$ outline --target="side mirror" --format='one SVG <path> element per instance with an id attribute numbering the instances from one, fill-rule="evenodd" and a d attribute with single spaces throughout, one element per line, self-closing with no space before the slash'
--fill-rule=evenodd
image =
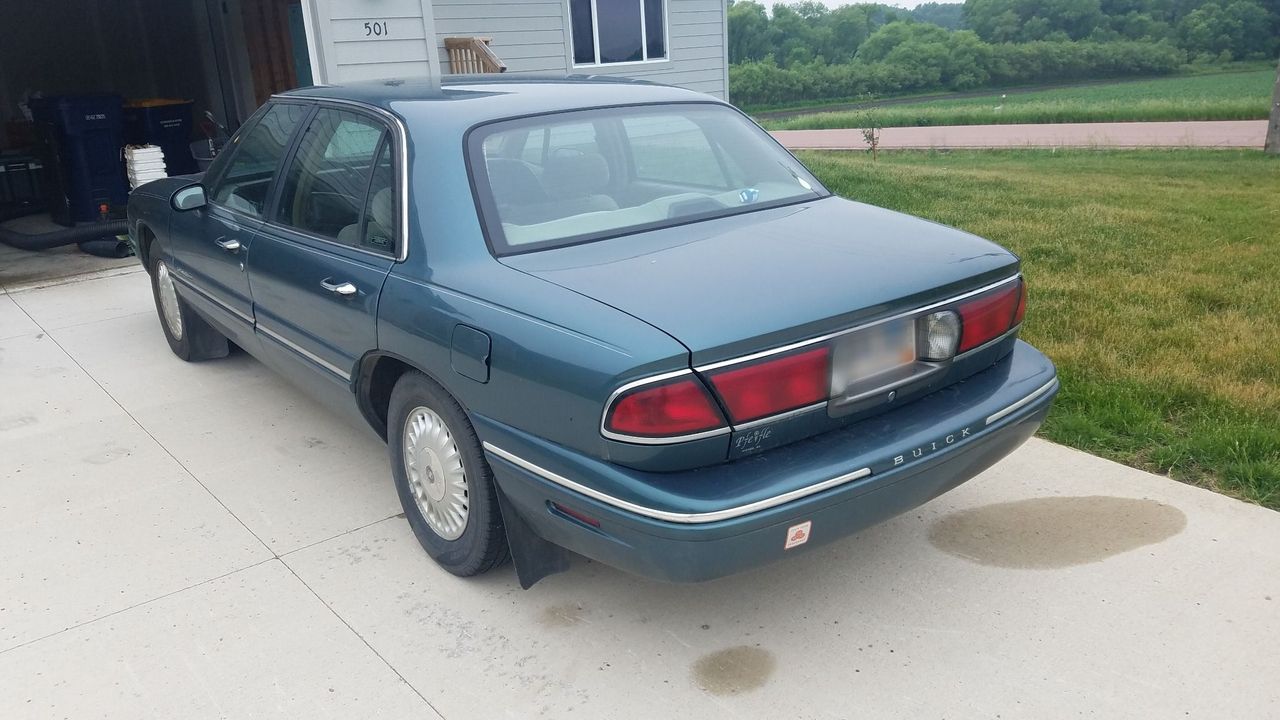
<path id="1" fill-rule="evenodd" d="M 207 199 L 205 191 L 202 185 L 194 185 L 183 188 L 172 195 L 171 204 L 174 210 L 181 212 L 189 211 L 207 206 Z"/>

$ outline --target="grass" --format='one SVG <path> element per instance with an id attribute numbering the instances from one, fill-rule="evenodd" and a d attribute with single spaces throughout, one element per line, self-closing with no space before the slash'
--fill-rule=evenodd
<path id="1" fill-rule="evenodd" d="M 763 125 L 770 130 L 823 129 L 860 127 L 872 122 L 881 127 L 1032 123 L 1265 119 L 1268 115 L 1275 70 L 1267 69 L 1244 72 L 1185 76 L 1100 85 L 1065 88 L 1010 95 L 1002 99 L 999 93 L 986 96 L 891 105 L 865 110 L 824 112 L 777 120 L 764 120 Z"/>
<path id="2" fill-rule="evenodd" d="M 881 153 L 878 163 L 864 153 L 802 153 L 802 159 L 838 194 L 954 225 L 997 241 L 1021 255 L 1032 298 L 1023 337 L 1056 361 L 1064 387 L 1041 433 L 1048 439 L 1280 510 L 1280 201 L 1280 159 L 1251 151 L 1023 151 Z"/>

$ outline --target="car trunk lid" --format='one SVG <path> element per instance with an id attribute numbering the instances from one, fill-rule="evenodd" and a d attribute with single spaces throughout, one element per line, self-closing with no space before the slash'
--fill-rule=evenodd
<path id="1" fill-rule="evenodd" d="M 809 202 L 556 249 L 503 257 L 503 263 L 607 304 L 663 330 L 690 349 L 692 366 L 702 366 L 797 342 L 931 304 L 1016 274 L 1019 260 L 1008 251 L 982 238 L 928 221 L 868 205 L 833 197 Z"/>

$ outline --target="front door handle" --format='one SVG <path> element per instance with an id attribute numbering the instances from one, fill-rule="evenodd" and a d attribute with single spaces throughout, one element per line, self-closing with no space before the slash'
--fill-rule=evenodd
<path id="1" fill-rule="evenodd" d="M 241 249 L 241 244 L 238 240 L 232 239 L 220 239 L 215 242 L 221 248 L 230 253 L 236 253 Z"/>
<path id="2" fill-rule="evenodd" d="M 349 282 L 334 283 L 327 279 L 320 282 L 324 289 L 337 295 L 346 297 L 351 296 L 357 293 L 357 287 Z"/>

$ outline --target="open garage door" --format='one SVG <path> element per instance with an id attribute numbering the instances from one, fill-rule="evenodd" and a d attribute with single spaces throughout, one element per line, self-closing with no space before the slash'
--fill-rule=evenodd
<path id="1" fill-rule="evenodd" d="M 202 171 L 231 133 L 272 94 L 311 83 L 309 51 L 300 0 L 0 0 L 0 143 L 0 224 L 10 220 L 23 226 L 21 233 L 12 223 L 0 226 L 0 241 L 22 250 L 45 250 L 84 237 L 97 240 L 118 236 L 130 188 L 164 175 L 184 175 Z"/>
<path id="2" fill-rule="evenodd" d="M 192 100 L 194 118 L 202 118 L 208 110 L 230 129 L 238 126 L 271 94 L 312 82 L 300 0 L 44 0 L 35 3 L 17 0 L 0 0 L 5 23 L 0 23 L 0 116 L 5 130 L 0 149 L 19 150 L 31 140 L 23 132 L 28 97 L 38 94 L 51 95 L 111 93 L 129 100 L 169 98 Z M 193 133 L 199 132 L 199 122 L 192 122 Z"/>

